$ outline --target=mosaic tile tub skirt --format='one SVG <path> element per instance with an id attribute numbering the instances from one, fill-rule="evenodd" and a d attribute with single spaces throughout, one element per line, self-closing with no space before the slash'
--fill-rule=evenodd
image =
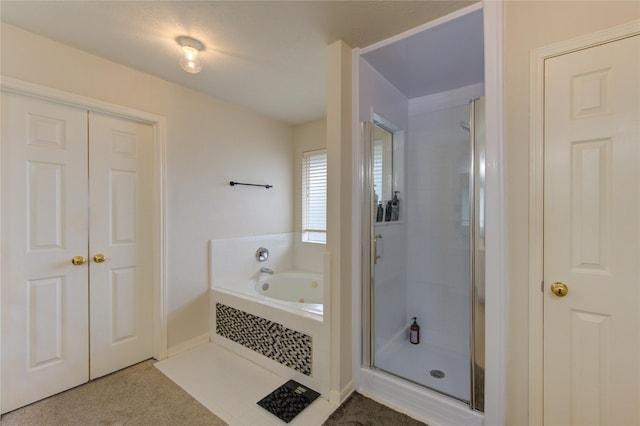
<path id="1" fill-rule="evenodd" d="M 240 344 L 277 362 L 308 376 L 311 376 L 312 360 L 312 337 L 308 335 L 288 328 L 283 325 L 220 303 L 216 303 L 216 334 Z"/>

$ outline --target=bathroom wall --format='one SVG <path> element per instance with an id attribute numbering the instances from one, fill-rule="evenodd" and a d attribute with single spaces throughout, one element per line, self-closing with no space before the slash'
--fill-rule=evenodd
<path id="1" fill-rule="evenodd" d="M 469 121 L 469 106 L 466 102 L 459 106 L 435 111 L 411 111 L 409 128 L 407 203 L 407 317 L 416 316 L 421 327 L 421 336 L 425 343 L 432 343 L 444 348 L 464 354 L 469 354 L 470 295 L 470 242 L 469 221 L 469 206 L 463 202 L 463 198 L 468 198 L 470 162 L 469 132 L 464 130 L 458 123 Z"/>
<path id="2" fill-rule="evenodd" d="M 360 121 L 373 121 L 372 112 L 376 113 L 397 126 L 402 129 L 407 129 L 408 125 L 408 100 L 393 84 L 386 80 L 383 76 L 367 63 L 364 59 L 360 58 L 359 63 L 360 100 L 359 109 L 359 113 Z"/>
<path id="3" fill-rule="evenodd" d="M 293 228 L 293 127 L 248 110 L 58 43 L 2 22 L 1 33 L 1 74 L 7 76 L 123 106 L 166 116 L 167 239 L 168 343 L 170 349 L 183 346 L 208 336 L 209 301 L 207 265 L 208 254 L 207 241 L 213 239 L 291 232 Z M 271 190 L 246 187 L 229 187 L 229 180 L 274 184 Z"/>
<path id="4" fill-rule="evenodd" d="M 227 286 L 248 281 L 258 275 L 260 267 L 267 267 L 277 272 L 283 272 L 293 269 L 319 273 L 323 273 L 323 259 L 322 255 L 303 253 L 295 253 L 300 239 L 300 233 L 282 233 L 265 235 L 211 240 L 210 245 L 210 253 L 211 283 L 212 287 Z M 262 262 L 258 261 L 255 256 L 256 250 L 261 247 L 267 248 L 269 252 L 268 260 Z"/>
<path id="5" fill-rule="evenodd" d="M 401 220 L 397 222 L 379 223 L 374 226 L 374 235 L 380 235 L 378 254 L 382 256 L 375 267 L 375 303 L 374 307 L 375 319 L 376 350 L 381 348 L 399 332 L 403 331 L 408 323 L 407 310 L 407 256 L 405 211 L 401 211 Z M 385 79 L 362 58 L 359 63 L 360 103 L 359 107 L 360 121 L 372 121 L 372 112 L 378 115 L 406 132 L 408 125 L 408 100 L 401 92 Z M 401 168 L 398 172 L 400 186 L 393 189 L 400 190 L 401 210 L 404 210 L 408 202 L 403 185 L 406 180 L 406 151 L 403 151 L 401 161 L 395 161 Z"/>
<path id="6" fill-rule="evenodd" d="M 634 1 L 506 1 L 505 6 L 505 105 L 506 185 L 508 252 L 508 329 L 507 412 L 506 425 L 528 425 L 528 354 L 529 350 L 528 317 L 529 287 L 528 258 L 529 128 L 529 116 L 530 54 L 531 50 L 608 28 L 640 18 L 640 2 Z"/>
<path id="7" fill-rule="evenodd" d="M 227 287 L 246 282 L 258 275 L 260 267 L 267 267 L 277 272 L 281 272 L 293 269 L 293 233 L 276 234 L 211 240 L 209 248 L 210 254 L 211 287 Z M 269 252 L 268 260 L 261 262 L 256 259 L 256 250 L 261 247 L 267 248 Z"/>
<path id="8" fill-rule="evenodd" d="M 330 331 L 331 371 L 330 375 L 331 401 L 337 403 L 346 399 L 353 388 L 352 373 L 352 293 L 351 289 L 353 274 L 353 213 L 355 209 L 353 173 L 353 93 L 352 83 L 353 63 L 352 49 L 339 39 L 327 47 L 327 147 L 328 167 L 327 190 L 327 249 L 325 259 L 330 265 L 325 274 L 325 282 L 329 282 L 330 292 L 328 313 L 325 304 L 325 317 L 329 313 Z"/>

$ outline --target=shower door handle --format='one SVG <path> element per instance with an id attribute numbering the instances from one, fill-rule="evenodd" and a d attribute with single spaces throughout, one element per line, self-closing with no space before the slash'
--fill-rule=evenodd
<path id="1" fill-rule="evenodd" d="M 382 259 L 382 257 L 379 253 L 378 255 L 378 247 L 379 241 L 377 241 L 382 239 L 382 235 L 381 234 L 377 234 L 374 238 L 374 264 L 377 264 L 378 260 L 378 259 Z"/>

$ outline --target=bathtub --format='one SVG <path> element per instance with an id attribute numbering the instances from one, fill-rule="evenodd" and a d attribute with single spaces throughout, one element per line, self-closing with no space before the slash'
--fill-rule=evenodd
<path id="1" fill-rule="evenodd" d="M 263 273 L 255 280 L 251 282 L 249 286 L 253 288 L 256 293 L 258 298 L 262 298 L 294 308 L 320 315 L 323 315 L 323 282 L 321 274 L 298 271 L 286 271 L 288 272 L 278 273 L 272 275 Z"/>
<path id="2" fill-rule="evenodd" d="M 323 315 L 323 295 L 324 289 L 322 275 L 305 271 L 291 270 L 273 274 L 259 273 L 250 280 L 227 284 L 222 284 L 214 289 L 222 289 L 248 296 L 261 302 L 293 312 L 309 313 L 321 320 Z"/>
<path id="3" fill-rule="evenodd" d="M 329 394 L 329 354 L 327 350 L 329 341 L 328 326 L 323 314 L 323 296 L 324 290 L 322 274 L 292 270 L 274 274 L 258 273 L 251 279 L 228 284 L 221 283 L 211 288 L 211 340 L 232 351 L 286 378 L 295 380 L 317 391 L 327 398 Z"/>

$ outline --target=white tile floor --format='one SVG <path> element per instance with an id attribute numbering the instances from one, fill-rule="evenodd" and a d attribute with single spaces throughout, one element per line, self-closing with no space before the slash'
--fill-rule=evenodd
<path id="1" fill-rule="evenodd" d="M 469 356 L 444 349 L 436 345 L 422 342 L 418 345 L 413 345 L 408 342 L 408 337 L 404 335 L 398 335 L 381 350 L 376 353 L 375 360 L 376 367 L 388 372 L 408 379 L 414 382 L 455 397 L 464 401 L 468 401 L 470 397 L 470 371 Z M 446 374 L 441 378 L 435 378 L 430 374 L 430 370 L 439 370 Z"/>
<path id="2" fill-rule="evenodd" d="M 287 424 L 256 404 L 258 401 L 286 382 L 288 378 L 281 377 L 245 359 L 214 343 L 206 343 L 155 364 L 157 368 L 217 416 L 232 426 L 259 426 L 284 425 Z M 319 397 L 292 420 L 289 425 L 310 426 L 321 425 L 337 407 L 321 397 Z"/>

